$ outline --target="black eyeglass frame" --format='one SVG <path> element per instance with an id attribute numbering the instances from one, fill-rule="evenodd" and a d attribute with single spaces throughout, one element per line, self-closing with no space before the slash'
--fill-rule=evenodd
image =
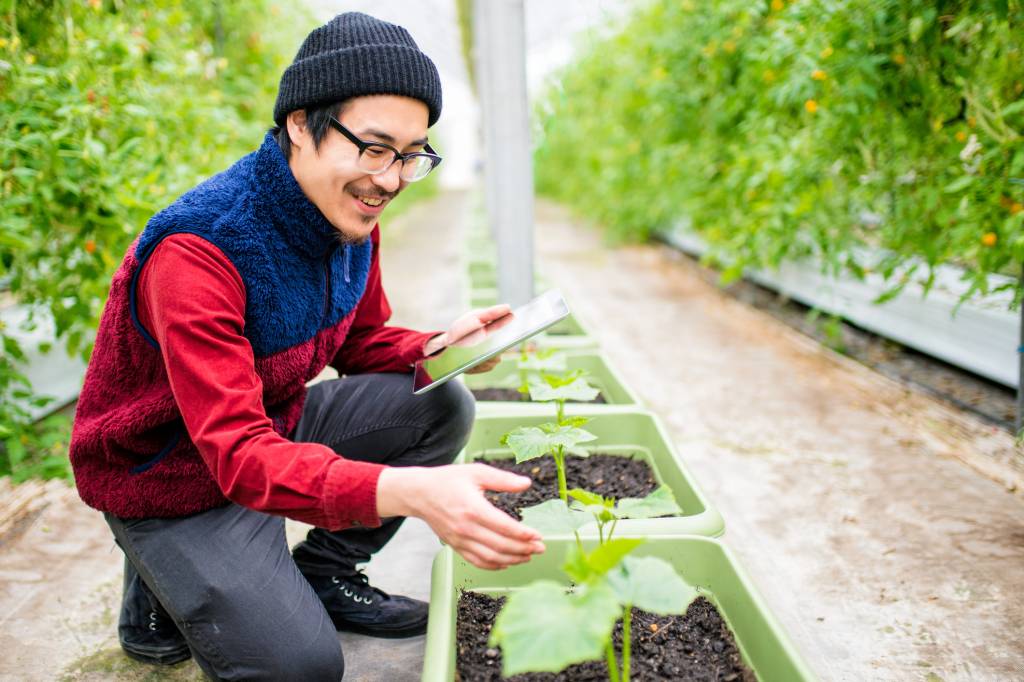
<path id="1" fill-rule="evenodd" d="M 420 177 L 411 180 L 402 178 L 408 182 L 413 182 L 424 179 L 442 162 L 443 158 L 436 153 L 429 144 L 424 145 L 424 152 L 403 153 L 394 147 L 386 143 L 374 141 L 368 142 L 361 139 L 344 126 L 335 116 L 331 115 L 329 121 L 334 128 L 359 148 L 359 157 L 370 147 L 379 147 L 387 149 L 394 153 L 394 158 L 390 164 L 378 171 L 368 171 L 361 169 L 369 174 L 377 175 L 386 172 L 396 161 L 402 161 L 404 170 L 405 159 L 416 157 L 424 157 L 429 159 L 431 163 L 430 169 Z"/>

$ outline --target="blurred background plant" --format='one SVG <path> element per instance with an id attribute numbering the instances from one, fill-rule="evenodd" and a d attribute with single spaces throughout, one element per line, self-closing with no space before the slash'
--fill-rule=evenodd
<path id="1" fill-rule="evenodd" d="M 725 281 L 739 277 L 746 267 L 775 267 L 785 259 L 815 258 L 827 274 L 880 272 L 889 287 L 880 300 L 895 296 L 912 280 L 931 288 L 935 266 L 952 262 L 965 270 L 964 300 L 990 293 L 990 273 L 1013 275 L 1011 308 L 1019 305 L 1022 292 L 1019 279 L 1024 258 L 1024 11 L 1020 0 L 786 0 L 697 2 L 693 0 L 654 0 L 610 37 L 591 44 L 559 75 L 538 105 L 535 169 L 538 189 L 607 226 L 613 239 L 644 239 L 685 219 L 710 246 L 705 260 L 724 268 Z"/>
<path id="2" fill-rule="evenodd" d="M 269 124 L 279 77 L 314 20 L 296 3 L 264 1 L 164 0 L 142 3 L 113 0 L 0 0 L 0 289 L 0 297 L 30 308 L 29 326 L 48 316 L 70 351 L 87 360 L 113 271 L 149 217 L 184 191 L 256 148 Z M 0 328 L 0 472 L 19 480 L 31 476 L 70 476 L 65 453 L 70 419 L 59 415 L 33 424 L 28 408 L 46 402 L 24 378 L 24 352 L 10 329 Z"/>

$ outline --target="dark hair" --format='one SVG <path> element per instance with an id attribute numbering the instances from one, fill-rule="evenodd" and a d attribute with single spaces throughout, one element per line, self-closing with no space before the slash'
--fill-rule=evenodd
<path id="1" fill-rule="evenodd" d="M 318 150 L 322 141 L 330 129 L 330 117 L 340 118 L 349 106 L 349 99 L 343 102 L 306 108 L 306 125 L 311 135 L 314 144 L 314 148 Z M 290 160 L 290 155 L 292 142 L 289 136 L 286 125 L 272 127 L 270 132 L 275 138 L 285 158 Z"/>

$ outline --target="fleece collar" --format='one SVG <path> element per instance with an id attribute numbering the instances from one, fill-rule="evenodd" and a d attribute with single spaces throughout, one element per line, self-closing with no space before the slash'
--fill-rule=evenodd
<path id="1" fill-rule="evenodd" d="M 300 253 L 311 258 L 324 258 L 331 248 L 339 244 L 339 233 L 314 204 L 307 197 L 298 183 L 275 138 L 268 132 L 255 156 L 254 177 L 254 195 L 257 211 L 266 216 L 289 245 Z"/>

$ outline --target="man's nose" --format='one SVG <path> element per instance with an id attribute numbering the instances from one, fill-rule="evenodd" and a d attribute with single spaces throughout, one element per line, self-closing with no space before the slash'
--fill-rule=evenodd
<path id="1" fill-rule="evenodd" d="M 371 176 L 373 183 L 386 192 L 396 192 L 400 184 L 400 173 L 402 166 L 402 161 L 396 161 L 384 172 Z"/>

